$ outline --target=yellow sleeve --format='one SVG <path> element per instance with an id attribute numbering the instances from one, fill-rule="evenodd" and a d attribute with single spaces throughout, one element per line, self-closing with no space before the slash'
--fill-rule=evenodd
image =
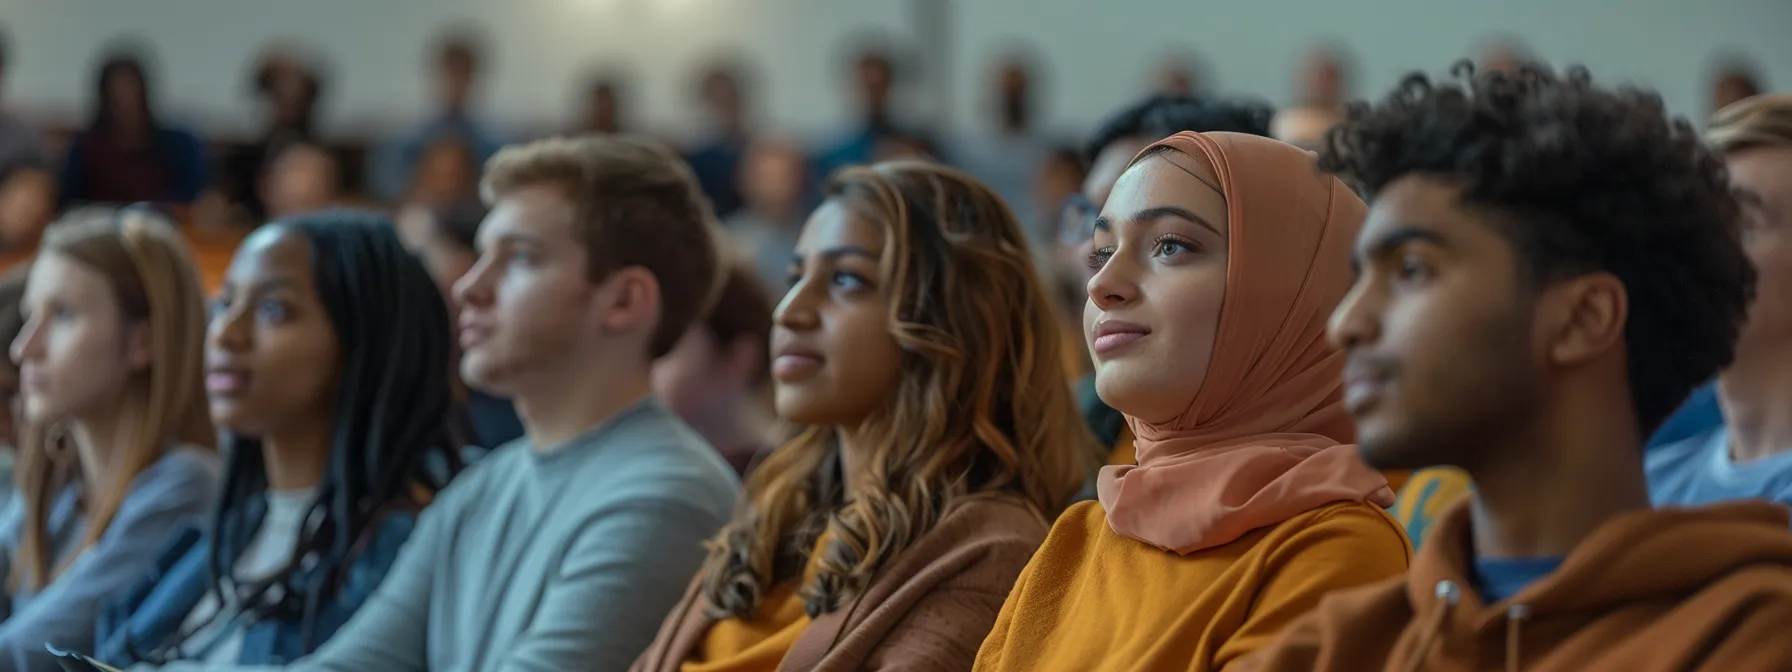
<path id="1" fill-rule="evenodd" d="M 1336 506 L 1277 546 L 1265 561 L 1256 590 L 1254 606 L 1242 624 L 1215 653 L 1214 669 L 1222 669 L 1248 654 L 1274 642 L 1284 629 L 1317 607 L 1322 598 L 1334 591 L 1361 586 L 1401 576 L 1407 569 L 1411 558 L 1407 542 L 1394 520 L 1371 505 Z"/>

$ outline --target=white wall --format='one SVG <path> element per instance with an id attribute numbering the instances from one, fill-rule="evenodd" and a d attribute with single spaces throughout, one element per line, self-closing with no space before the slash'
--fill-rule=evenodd
<path id="1" fill-rule="evenodd" d="M 849 37 L 871 30 L 902 39 L 915 35 L 913 0 L 0 0 L 0 20 L 12 37 L 14 58 L 5 96 L 25 109 L 64 114 L 86 110 L 94 54 L 112 37 L 129 33 L 147 38 L 160 56 L 160 99 L 172 112 L 211 126 L 247 126 L 253 117 L 244 86 L 249 60 L 273 38 L 299 38 L 327 52 L 336 66 L 327 118 L 339 129 L 404 118 L 425 106 L 429 94 L 423 51 L 441 27 L 464 20 L 482 23 L 496 46 L 485 104 L 495 117 L 513 123 L 559 122 L 571 116 L 579 76 L 602 62 L 626 62 L 636 74 L 637 117 L 666 132 L 685 132 L 695 126 L 688 75 L 693 65 L 722 49 L 746 53 L 763 73 L 759 97 L 764 114 L 790 130 L 820 132 L 838 127 L 849 116 L 840 50 Z M 1286 104 L 1302 47 L 1323 36 L 1352 45 L 1359 60 L 1358 94 L 1379 92 L 1415 66 L 1439 70 L 1495 33 L 1517 35 L 1552 62 L 1582 62 L 1603 76 L 1657 86 L 1678 111 L 1702 115 L 1707 61 L 1720 50 L 1737 49 L 1753 55 L 1782 90 L 1792 83 L 1792 0 L 1231 0 L 949 0 L 953 23 L 945 69 L 954 123 L 980 123 L 989 58 L 1014 43 L 1026 44 L 1044 57 L 1050 84 L 1046 119 L 1052 127 L 1079 130 L 1142 91 L 1151 66 L 1172 46 L 1202 54 L 1220 91 L 1250 93 Z"/>

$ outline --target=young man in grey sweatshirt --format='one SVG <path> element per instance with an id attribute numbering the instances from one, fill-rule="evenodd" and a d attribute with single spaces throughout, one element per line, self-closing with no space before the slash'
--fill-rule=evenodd
<path id="1" fill-rule="evenodd" d="M 351 672 L 624 670 L 649 643 L 705 558 L 703 543 L 727 521 L 739 490 L 734 474 L 702 439 L 650 395 L 650 365 L 669 350 L 717 292 L 720 262 L 706 205 L 683 162 L 655 143 L 625 136 L 548 140 L 504 150 L 489 163 L 483 187 L 494 208 L 479 234 L 480 259 L 456 285 L 463 375 L 474 387 L 513 398 L 527 436 L 497 450 L 456 480 L 430 507 L 378 591 L 329 642 L 288 669 Z M 231 669 L 180 665 L 163 669 Z"/>

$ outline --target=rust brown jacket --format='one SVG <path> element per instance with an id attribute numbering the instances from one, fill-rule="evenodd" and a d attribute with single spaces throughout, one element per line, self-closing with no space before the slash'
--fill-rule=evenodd
<path id="1" fill-rule="evenodd" d="M 951 509 L 931 531 L 877 574 L 866 590 L 836 611 L 815 617 L 779 665 L 779 672 L 867 670 L 969 670 L 1013 584 L 1050 529 L 1046 520 L 1017 498 L 1002 496 L 967 500 Z M 714 621 L 706 616 L 707 606 L 695 580 L 685 597 L 666 620 L 651 647 L 631 666 L 631 672 L 677 672 L 682 662 L 695 651 Z"/>
<path id="2" fill-rule="evenodd" d="M 1405 578 L 1330 595 L 1314 612 L 1290 626 L 1277 643 L 1239 662 L 1238 670 L 1447 672 L 1495 670 L 1652 672 L 1659 671 L 1792 671 L 1792 539 L 1786 506 L 1764 502 L 1743 502 L 1696 509 L 1669 509 L 1623 514 L 1603 524 L 1571 551 L 1558 570 L 1503 602 L 1485 605 L 1470 587 L 1469 502 L 1454 506 L 1439 522 Z"/>

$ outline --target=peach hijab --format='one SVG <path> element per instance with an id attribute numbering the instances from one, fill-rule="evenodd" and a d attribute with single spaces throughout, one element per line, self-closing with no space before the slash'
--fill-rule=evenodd
<path id="1" fill-rule="evenodd" d="M 1146 152 L 1166 145 L 1213 168 L 1228 209 L 1228 270 L 1214 347 L 1204 384 L 1181 415 L 1161 425 L 1125 417 L 1136 438 L 1138 466 L 1105 466 L 1098 479 L 1099 498 L 1114 532 L 1182 555 L 1225 544 L 1257 528 L 1269 526 L 1335 501 L 1363 501 L 1386 507 L 1395 499 L 1384 476 L 1362 463 L 1353 446 L 1354 428 L 1342 407 L 1341 378 L 1344 356 L 1325 341 L 1326 322 L 1353 282 L 1348 260 L 1367 207 L 1336 178 L 1318 172 L 1313 154 L 1279 141 L 1244 134 L 1183 132 L 1153 144 Z"/>

